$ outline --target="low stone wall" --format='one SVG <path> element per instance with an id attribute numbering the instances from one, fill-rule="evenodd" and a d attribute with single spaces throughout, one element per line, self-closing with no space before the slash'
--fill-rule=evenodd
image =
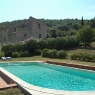
<path id="1" fill-rule="evenodd" d="M 59 65 L 65 66 L 78 68 L 90 70 L 94 70 L 95 72 L 95 67 L 93 66 L 84 65 L 80 64 L 67 63 L 60 62 L 48 61 L 47 62 L 47 63 Z"/>

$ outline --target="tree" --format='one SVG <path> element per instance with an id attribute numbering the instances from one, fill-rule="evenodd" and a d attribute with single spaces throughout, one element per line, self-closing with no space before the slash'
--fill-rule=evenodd
<path id="1" fill-rule="evenodd" d="M 15 45 L 11 43 L 7 43 L 9 44 L 2 45 L 1 50 L 2 51 L 5 53 L 5 56 L 12 56 L 12 54 L 15 50 Z"/>
<path id="2" fill-rule="evenodd" d="M 82 18 L 81 24 L 83 27 L 84 24 L 83 15 Z"/>
<path id="3" fill-rule="evenodd" d="M 56 30 L 55 29 L 53 30 L 52 28 L 51 33 L 52 31 L 52 37 L 55 38 L 57 37 Z"/>
<path id="4" fill-rule="evenodd" d="M 91 19 L 90 27 L 91 26 L 93 28 L 95 28 L 95 18 L 93 19 Z"/>
<path id="5" fill-rule="evenodd" d="M 78 33 L 78 37 L 81 42 L 85 44 L 85 48 L 86 46 L 86 45 L 90 43 L 94 40 L 94 35 L 95 37 L 94 32 L 94 30 L 89 26 L 85 26 L 81 28 Z"/>
<path id="6" fill-rule="evenodd" d="M 28 41 L 26 41 L 26 43 L 27 51 L 32 55 L 34 55 L 34 52 L 37 48 L 38 50 L 38 44 L 37 39 L 32 39 Z"/>
<path id="7" fill-rule="evenodd" d="M 72 23 L 72 28 L 75 28 L 73 29 L 78 30 L 80 27 L 80 25 L 76 23 L 74 23 L 73 25 Z"/>

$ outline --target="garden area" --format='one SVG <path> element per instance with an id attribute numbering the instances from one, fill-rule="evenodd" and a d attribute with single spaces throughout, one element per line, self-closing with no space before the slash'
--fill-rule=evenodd
<path id="1" fill-rule="evenodd" d="M 13 45 L 13 46 L 15 45 L 10 43 L 4 46 L 5 47 L 10 46 L 10 48 L 7 48 L 9 52 L 6 53 L 6 54 L 10 54 L 6 56 L 10 56 L 13 58 L 10 60 L 6 60 L 9 61 L 44 61 L 46 62 L 48 60 L 62 62 L 70 63 L 81 64 L 95 66 L 94 62 L 95 48 L 94 50 L 95 46 L 95 42 L 93 42 L 90 47 L 86 47 L 86 48 L 83 46 L 72 48 L 74 49 L 63 50 L 49 49 L 50 48 L 46 49 L 41 49 L 43 50 L 39 49 L 37 49 L 35 48 L 36 53 L 32 52 L 33 55 L 31 55 L 28 51 L 24 51 L 24 48 L 26 48 L 22 45 L 25 45 L 25 43 L 19 43 L 19 46 L 21 45 L 21 47 L 20 46 L 19 48 L 20 53 L 16 51 L 14 52 L 13 53 L 15 56 L 11 55 L 10 51 L 10 49 L 12 53 L 12 47 L 11 45 Z M 1 51 L 1 56 L 5 56 L 5 54 L 5 52 Z M 18 55 L 21 53 L 22 54 L 22 52 L 25 53 L 27 53 L 22 56 Z M 1 62 L 5 62 L 3 61 L 1 60 Z M 25 55 L 28 54 L 26 55 L 30 55 L 28 56 Z M 21 48 L 21 51 L 20 49 Z M 85 59 L 82 59 L 83 58 Z"/>

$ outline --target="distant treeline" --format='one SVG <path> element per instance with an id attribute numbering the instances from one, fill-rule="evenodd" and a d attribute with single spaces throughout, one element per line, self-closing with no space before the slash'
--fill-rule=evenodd
<path id="1" fill-rule="evenodd" d="M 49 37 L 62 37 L 76 35 L 77 31 L 82 27 L 82 22 L 81 24 L 82 20 L 81 18 L 80 20 L 76 18 L 77 19 L 59 19 L 61 20 L 53 19 L 54 20 L 46 19 L 38 19 L 41 21 L 45 23 L 48 27 L 48 34 L 47 32 L 48 36 Z M 18 24 L 22 21 L 24 20 L 16 20 L 14 21 L 8 22 L 4 22 L 0 23 L 0 29 L 11 26 L 11 25 L 15 25 Z M 90 20 L 83 20 L 84 24 L 84 25 L 88 25 L 92 27 L 90 28 L 95 28 L 95 18 L 94 18 Z"/>
<path id="2" fill-rule="evenodd" d="M 79 19 L 65 19 L 61 20 L 63 19 L 57 20 L 50 20 L 46 19 L 48 20 L 43 19 L 39 19 L 42 21 L 47 24 L 48 28 L 48 37 L 64 37 L 69 36 L 76 35 L 78 31 L 79 30 L 84 26 L 82 25 L 86 26 L 90 26 L 90 27 L 95 29 L 95 18 L 90 20 L 84 20 L 82 16 L 82 19 L 78 20 Z"/>

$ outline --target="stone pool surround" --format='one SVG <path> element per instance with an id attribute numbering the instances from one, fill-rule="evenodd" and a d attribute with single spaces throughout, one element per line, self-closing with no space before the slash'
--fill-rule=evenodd
<path id="1" fill-rule="evenodd" d="M 79 64 L 71 63 L 58 62 L 54 61 L 47 61 L 47 63 L 52 64 L 54 64 L 64 66 L 73 67 L 83 69 L 91 70 L 95 71 L 95 66 L 91 66 Z"/>
<path id="2" fill-rule="evenodd" d="M 32 85 L 22 80 L 9 72 L 4 69 L 0 67 L 0 71 L 1 71 L 7 75 L 17 83 L 19 88 L 23 91 L 24 91 L 25 95 L 95 95 L 95 91 L 74 91 L 60 90 L 50 89 L 37 86 Z M 47 61 L 51 63 L 52 64 L 50 65 L 55 64 L 55 62 Z M 61 65 L 61 63 L 59 64 L 58 62 L 58 65 Z M 30 62 L 34 62 L 35 61 L 32 61 Z M 45 63 L 44 61 L 43 65 Z M 37 61 L 36 62 L 40 62 L 38 61 Z"/>

